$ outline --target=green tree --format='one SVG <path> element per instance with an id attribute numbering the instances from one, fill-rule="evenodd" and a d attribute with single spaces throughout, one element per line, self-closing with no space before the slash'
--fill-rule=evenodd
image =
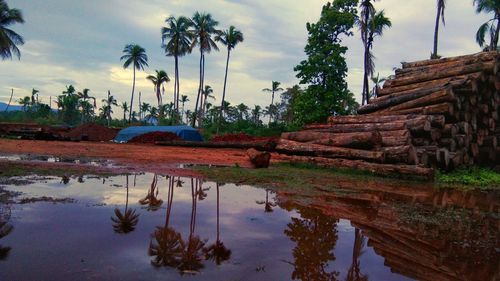
<path id="1" fill-rule="evenodd" d="M 109 90 L 108 89 L 108 93 L 107 98 L 102 100 L 103 104 L 104 102 L 102 109 L 102 115 L 106 118 L 108 127 L 110 126 L 111 118 L 112 120 L 111 114 L 113 113 L 112 106 L 118 106 L 116 99 L 112 96 Z"/>
<path id="2" fill-rule="evenodd" d="M 180 101 L 182 105 L 182 106 L 181 121 L 185 113 L 185 103 L 189 101 L 189 99 L 187 95 L 181 95 L 181 97 Z"/>
<path id="3" fill-rule="evenodd" d="M 192 122 L 192 126 L 196 126 L 195 125 L 199 112 L 201 112 L 200 101 L 202 93 L 204 88 L 205 66 L 205 54 L 209 53 L 213 50 L 217 51 L 219 50 L 212 36 L 213 35 L 219 32 L 216 28 L 218 24 L 218 22 L 212 18 L 211 14 L 207 13 L 203 13 L 195 12 L 192 18 L 192 25 L 193 29 L 192 32 L 194 35 L 191 47 L 193 50 L 197 45 L 200 51 L 199 72 L 199 84 L 197 97 L 195 107 L 195 113 L 196 113 Z"/>
<path id="4" fill-rule="evenodd" d="M 17 56 L 19 60 L 21 55 L 17 45 L 24 45 L 24 39 L 18 34 L 8 27 L 16 23 L 24 23 L 22 12 L 18 9 L 11 9 L 4 0 L 0 0 L 0 56 L 3 60 L 12 58 L 12 55 Z"/>
<path id="5" fill-rule="evenodd" d="M 252 122 L 257 125 L 259 125 L 261 123 L 260 119 L 261 113 L 262 115 L 262 110 L 261 106 L 257 105 L 255 105 L 253 109 L 251 111 L 252 118 Z"/>
<path id="6" fill-rule="evenodd" d="M 214 95 L 211 94 L 213 94 L 213 90 L 211 86 L 209 85 L 205 85 L 204 89 L 202 92 L 202 99 L 200 107 L 200 118 L 202 118 L 202 120 L 205 116 L 205 106 L 208 98 L 215 99 Z"/>
<path id="7" fill-rule="evenodd" d="M 215 38 L 216 41 L 221 43 L 227 47 L 227 56 L 224 81 L 223 92 L 222 98 L 221 105 L 223 104 L 225 100 L 228 71 L 229 63 L 231 51 L 235 48 L 237 44 L 244 41 L 243 33 L 235 28 L 234 26 L 230 26 L 227 30 L 219 32 Z M 220 117 L 222 117 L 222 111 L 220 111 Z M 221 108 L 222 110 L 222 105 Z"/>
<path id="8" fill-rule="evenodd" d="M 121 108 L 123 111 L 123 122 L 126 123 L 126 114 L 129 110 L 127 102 L 122 102 L 121 107 Z"/>
<path id="9" fill-rule="evenodd" d="M 95 97 L 90 96 L 90 90 L 86 87 L 82 92 L 78 92 L 77 94 L 79 98 L 79 107 L 81 108 L 81 112 L 82 118 L 81 117 L 82 123 L 88 121 L 89 117 L 94 114 L 94 110 L 96 107 L 96 101 Z M 93 104 L 91 104 L 86 100 L 90 100 L 88 99 L 93 99 Z"/>
<path id="10" fill-rule="evenodd" d="M 21 105 L 22 105 L 23 112 L 26 112 L 28 108 L 31 104 L 31 100 L 29 96 L 26 96 L 20 99 L 19 99 L 18 103 Z"/>
<path id="11" fill-rule="evenodd" d="M 158 103 L 158 106 L 161 106 L 163 104 L 162 99 L 162 94 L 161 90 L 163 85 L 166 83 L 170 82 L 170 78 L 169 78 L 167 73 L 163 70 L 155 70 L 156 75 L 150 75 L 146 78 L 152 82 L 154 86 L 154 90 L 155 90 Z"/>
<path id="12" fill-rule="evenodd" d="M 441 57 L 438 54 L 438 42 L 439 28 L 440 22 L 441 20 L 444 26 L 445 24 L 445 19 L 444 14 L 446 6 L 446 0 L 437 0 L 437 12 L 435 26 L 434 36 L 434 40 L 433 51 L 431 55 L 431 59 L 437 59 Z"/>
<path id="13" fill-rule="evenodd" d="M 496 0 L 474 0 L 474 5 L 476 5 L 476 12 L 479 13 L 484 12 L 489 13 L 493 13 L 494 17 L 482 25 L 480 27 L 476 34 L 476 41 L 480 46 L 485 48 L 485 50 L 493 51 L 498 49 L 498 45 L 500 30 L 500 1 Z M 485 45 L 486 40 L 485 37 L 488 32 L 490 36 L 490 45 Z"/>
<path id="14" fill-rule="evenodd" d="M 66 86 L 66 90 L 62 92 L 62 95 L 59 95 L 56 102 L 59 110 L 59 117 L 66 123 L 72 125 L 78 123 L 79 117 L 79 109 L 78 111 L 80 97 L 76 94 L 76 90 L 73 85 L 68 85 L 70 86 Z"/>
<path id="15" fill-rule="evenodd" d="M 133 68 L 133 83 L 131 97 L 130 108 L 133 108 L 133 103 L 135 87 L 136 75 L 136 70 L 140 71 L 145 69 L 143 68 L 148 66 L 148 58 L 146 54 L 146 50 L 140 46 L 135 44 L 129 44 L 125 46 L 123 51 L 124 55 L 119 59 L 124 62 L 123 68 L 127 69 L 131 64 Z M 130 111 L 129 119 L 129 123 L 132 117 Z"/>
<path id="16" fill-rule="evenodd" d="M 147 112 L 150 111 L 151 107 L 151 105 L 147 103 L 142 103 L 140 106 L 140 118 L 144 121 Z"/>
<path id="17" fill-rule="evenodd" d="M 191 47 L 193 35 L 189 29 L 193 23 L 188 17 L 181 16 L 177 18 L 171 16 L 166 19 L 167 26 L 161 28 L 162 40 L 162 46 L 167 56 L 173 56 L 174 58 L 175 75 L 174 90 L 174 110 L 178 113 L 178 103 L 180 90 L 179 67 L 179 58 L 191 52 Z"/>
<path id="18" fill-rule="evenodd" d="M 271 92 L 272 94 L 272 100 L 270 105 L 269 108 L 270 110 L 274 105 L 274 101 L 275 93 L 283 91 L 284 89 L 280 87 L 281 83 L 277 81 L 272 81 L 272 87 L 263 89 L 262 91 L 267 92 Z M 272 115 L 272 113 L 274 111 L 271 110 L 269 116 L 269 122 L 270 124 L 273 116 Z"/>
<path id="19" fill-rule="evenodd" d="M 344 56 L 348 48 L 341 45 L 343 36 L 353 36 L 352 29 L 355 23 L 357 0 L 336 0 L 331 3 L 327 3 L 323 8 L 318 22 L 313 24 L 308 23 L 307 28 L 309 35 L 308 42 L 305 48 L 305 53 L 309 57 L 294 68 L 301 83 L 309 85 L 305 91 L 297 97 L 294 109 L 297 124 L 317 122 L 325 122 L 329 116 L 354 113 L 357 106 L 352 93 L 348 89 L 346 80 L 347 72 L 347 66 Z"/>

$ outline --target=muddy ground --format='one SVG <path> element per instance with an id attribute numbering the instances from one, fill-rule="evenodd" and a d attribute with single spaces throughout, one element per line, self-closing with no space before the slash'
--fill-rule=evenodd
<path id="1" fill-rule="evenodd" d="M 72 142 L 50 141 L 16 140 L 0 139 L 0 154 L 5 155 L 43 155 L 59 157 L 90 158 L 110 160 L 128 171 L 179 174 L 186 175 L 188 171 L 179 168 L 180 163 L 181 164 L 252 167 L 244 149 L 239 149 L 190 148 L 180 147 L 170 147 L 141 144 L 121 144 L 102 142 Z M 32 169 L 38 166 L 55 165 L 50 163 L 39 161 L 16 161 L 29 164 Z M 271 157 L 273 163 L 281 162 L 279 155 L 275 154 Z M 61 163 L 60 168 L 71 167 L 75 168 L 75 165 L 65 164 Z"/>

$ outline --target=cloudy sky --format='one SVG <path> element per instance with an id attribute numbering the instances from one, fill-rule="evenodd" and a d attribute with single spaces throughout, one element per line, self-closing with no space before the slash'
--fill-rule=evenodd
<path id="1" fill-rule="evenodd" d="M 30 94 L 33 87 L 40 90 L 40 98 L 45 102 L 61 93 L 66 85 L 73 84 L 80 91 L 84 88 L 91 88 L 91 94 L 100 99 L 104 98 L 108 89 L 121 102 L 130 99 L 132 80 L 132 70 L 124 70 L 119 59 L 126 44 L 137 43 L 145 48 L 149 57 L 149 68 L 137 76 L 137 91 L 142 91 L 143 101 L 155 104 L 153 86 L 144 78 L 156 69 L 164 69 L 173 77 L 173 59 L 165 56 L 161 46 L 160 30 L 166 17 L 183 15 L 190 16 L 196 11 L 211 13 L 220 23 L 221 30 L 233 24 L 244 33 L 245 41 L 234 50 L 231 57 L 227 94 L 227 99 L 233 104 L 243 102 L 251 106 L 255 104 L 266 105 L 270 103 L 271 97 L 260 90 L 269 86 L 272 80 L 280 81 L 285 88 L 298 83 L 292 68 L 305 58 L 303 51 L 307 39 L 306 22 L 317 22 L 322 7 L 327 1 L 319 0 L 145 0 L 138 1 L 108 0 L 6 0 L 11 8 L 20 8 L 23 12 L 26 23 L 12 28 L 25 38 L 26 44 L 20 48 L 22 53 L 21 60 L 1 61 L 0 74 L 0 102 L 7 102 L 13 87 L 17 98 Z M 377 38 L 374 45 L 377 70 L 383 76 L 390 75 L 402 62 L 429 58 L 431 52 L 435 13 L 435 0 L 382 0 L 375 3 L 376 9 L 385 9 L 387 16 L 392 20 L 393 26 L 382 38 Z M 477 27 L 488 19 L 487 15 L 475 15 L 471 0 L 449 0 L 446 12 L 446 27 L 441 30 L 440 54 L 446 57 L 481 51 L 474 40 Z M 344 41 L 349 48 L 347 56 L 349 68 L 348 85 L 359 99 L 361 90 L 362 62 L 362 46 L 358 34 Z M 189 107 L 193 106 L 198 82 L 198 59 L 197 52 L 180 60 L 181 93 L 190 96 Z M 209 54 L 206 59 L 206 84 L 211 85 L 219 103 L 222 90 L 226 53 L 222 51 Z M 173 86 L 173 81 L 166 88 L 167 99 L 171 97 Z"/>

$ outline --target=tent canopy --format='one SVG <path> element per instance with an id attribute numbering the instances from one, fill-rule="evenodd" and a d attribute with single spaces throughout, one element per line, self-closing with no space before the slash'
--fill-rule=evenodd
<path id="1" fill-rule="evenodd" d="M 134 137 L 148 133 L 153 132 L 169 132 L 174 133 L 178 136 L 184 140 L 189 141 L 203 141 L 202 137 L 198 131 L 192 127 L 188 126 L 133 126 L 135 127 L 130 127 L 120 130 L 114 140 L 116 142 L 122 143 L 127 142 Z"/>

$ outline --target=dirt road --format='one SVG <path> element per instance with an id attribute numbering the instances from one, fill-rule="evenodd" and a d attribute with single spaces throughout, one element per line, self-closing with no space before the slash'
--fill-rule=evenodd
<path id="1" fill-rule="evenodd" d="M 231 166 L 238 165 L 242 167 L 250 167 L 251 164 L 246 155 L 244 150 L 236 149 L 185 148 L 183 147 L 166 147 L 150 145 L 85 142 L 34 141 L 28 140 L 14 140 L 0 139 L 0 154 L 23 154 L 42 155 L 60 157 L 82 157 L 104 159 L 113 161 L 120 165 L 131 166 L 139 170 L 153 172 L 171 172 L 177 168 L 179 164 L 206 164 L 226 166 Z"/>

